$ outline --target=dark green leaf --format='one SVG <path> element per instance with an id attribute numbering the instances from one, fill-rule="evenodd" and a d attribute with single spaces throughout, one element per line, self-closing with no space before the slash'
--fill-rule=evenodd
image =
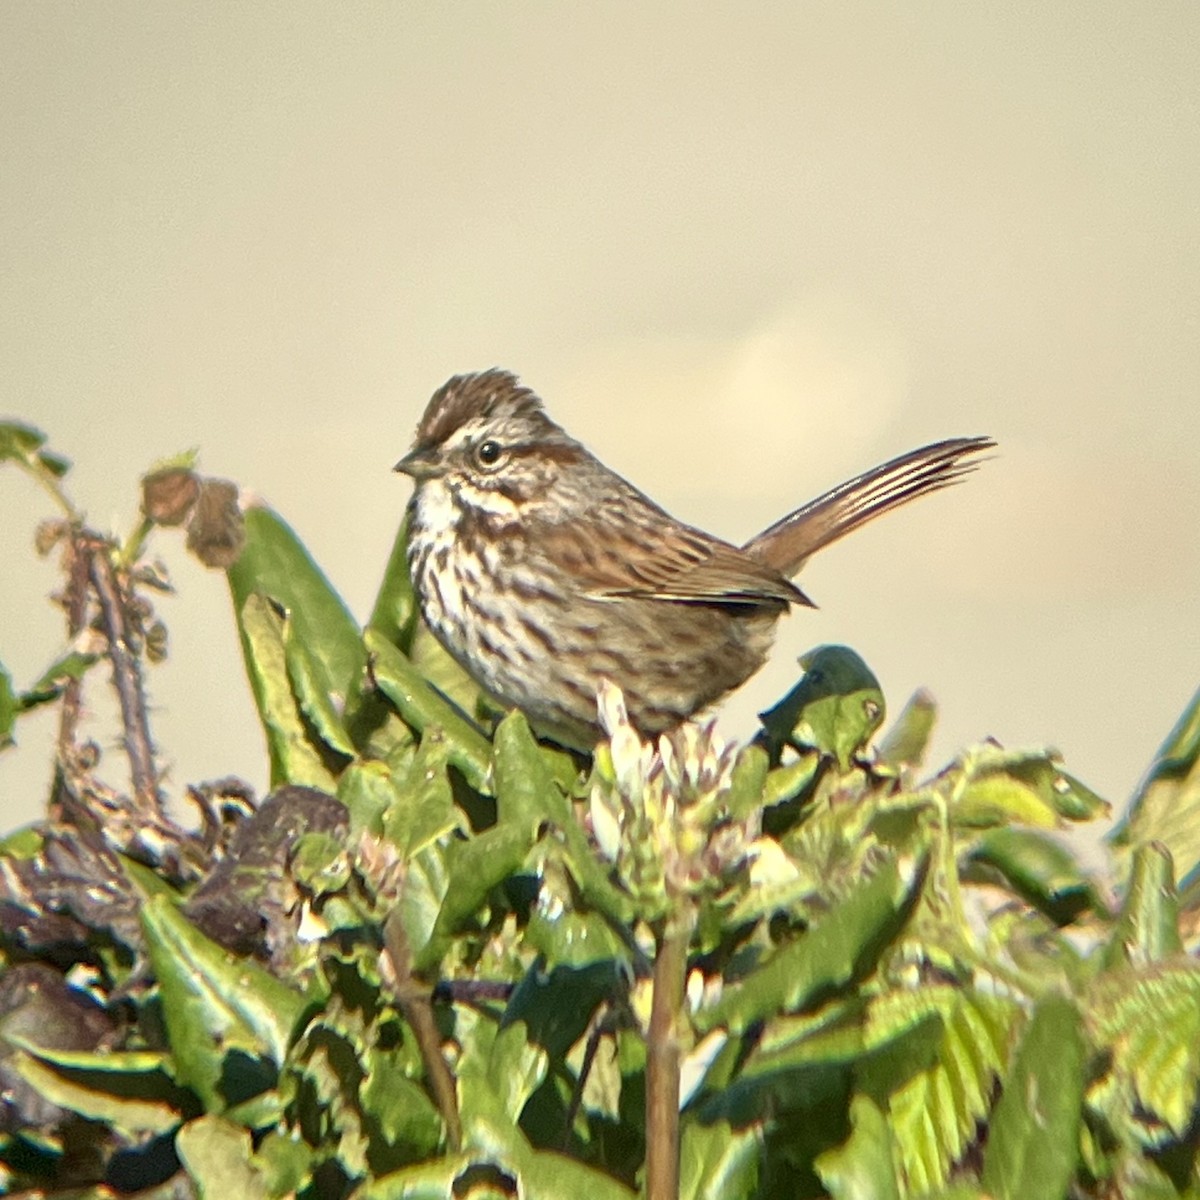
<path id="1" fill-rule="evenodd" d="M 859 655 L 846 646 L 828 645 L 811 651 L 799 660 L 806 672 L 798 685 L 779 703 L 760 716 L 775 754 L 782 745 L 791 745 L 801 750 L 813 748 L 835 758 L 843 770 L 849 769 L 852 760 L 866 745 L 885 717 L 884 698 L 876 678 Z"/>
<path id="2" fill-rule="evenodd" d="M 780 949 L 744 979 L 730 985 L 712 1008 L 697 1014 L 697 1024 L 705 1030 L 724 1024 L 737 1033 L 745 1030 L 750 1023 L 781 1011 L 794 1011 L 829 996 L 870 970 L 888 940 L 903 924 L 924 873 L 918 869 L 912 878 L 904 879 L 894 864 L 888 863 L 846 898 L 813 928 Z"/>
<path id="3" fill-rule="evenodd" d="M 239 617 L 251 595 L 265 595 L 283 609 L 312 662 L 313 687 L 339 708 L 344 705 L 350 688 L 358 683 L 366 660 L 360 630 L 340 596 L 336 593 L 289 526 L 275 512 L 263 507 L 250 507 L 245 514 L 246 543 L 238 559 L 227 571 L 235 612 Z"/>
<path id="4" fill-rule="evenodd" d="M 418 609 L 411 582 L 407 561 L 407 531 L 408 521 L 406 517 L 397 531 L 371 615 L 367 626 L 406 654 L 410 651 L 413 633 L 418 619 Z"/>
<path id="5" fill-rule="evenodd" d="M 371 657 L 373 674 L 379 688 L 411 727 L 422 733 L 429 729 L 440 729 L 448 739 L 448 759 L 478 791 L 490 792 L 491 746 L 477 726 L 433 687 L 396 647 L 373 630 L 367 630 L 366 647 Z"/>
<path id="6" fill-rule="evenodd" d="M 990 1125 L 982 1175 L 983 1188 L 999 1200 L 1060 1200 L 1067 1195 L 1079 1155 L 1079 1132 L 1084 1081 L 1085 1047 L 1078 1014 L 1070 1000 L 1053 994 L 1038 1002 L 1014 1059 Z"/>
<path id="7" fill-rule="evenodd" d="M 1032 830 L 1004 826 L 987 832 L 980 837 L 970 855 L 965 872 L 969 878 L 973 868 L 984 867 L 998 871 L 1017 893 L 1059 924 L 1068 924 L 1089 908 L 1103 911 L 1102 902 L 1091 880 L 1083 874 L 1074 855 L 1052 838 Z"/>

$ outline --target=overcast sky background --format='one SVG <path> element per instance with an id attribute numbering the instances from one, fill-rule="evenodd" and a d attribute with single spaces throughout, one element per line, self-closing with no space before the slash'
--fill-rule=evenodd
<path id="1" fill-rule="evenodd" d="M 203 470 L 254 489 L 290 521 L 360 619 L 367 615 L 409 487 L 391 472 L 430 393 L 450 374 L 499 364 L 517 370 L 572 433 L 679 516 L 739 542 L 826 487 L 912 446 L 949 435 L 990 433 L 1001 450 L 967 485 L 883 520 L 809 564 L 802 583 L 822 608 L 785 621 L 772 662 L 726 709 L 729 732 L 740 732 L 795 679 L 797 655 L 824 641 L 852 644 L 880 676 L 893 713 L 920 684 L 942 704 L 936 763 L 977 738 L 1060 746 L 1070 768 L 1120 807 L 1200 679 L 1200 4 L 1068 4 L 553 4 L 69 3 L 15 0 L 0 7 L 0 411 L 38 424 L 75 463 L 68 490 L 99 528 L 126 531 L 136 520 L 138 476 L 159 457 L 199 445 Z M 234 772 L 263 787 L 267 769 L 222 578 L 187 558 L 177 537 L 158 538 L 180 594 L 163 602 L 173 653 L 148 679 L 170 789 Z M 0 474 L 0 661 L 26 686 L 62 647 L 62 617 L 44 601 L 57 573 L 30 545 L 48 501 L 10 468 Z M 46 797 L 53 719 L 22 722 L 18 748 L 0 757 L 0 828 L 32 818 Z M 115 726 L 100 728 L 108 771 L 119 776 Z"/>

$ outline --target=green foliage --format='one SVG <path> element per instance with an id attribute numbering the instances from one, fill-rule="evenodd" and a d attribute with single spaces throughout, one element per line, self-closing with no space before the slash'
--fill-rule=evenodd
<path id="1" fill-rule="evenodd" d="M 368 1198 L 515 1195 L 548 1198 L 830 1196 L 837 1200 L 1200 1196 L 1200 973 L 1194 953 L 1200 872 L 1200 693 L 1162 747 L 1114 841 L 1116 876 L 1092 877 L 1057 835 L 1108 808 L 1047 751 L 975 746 L 930 777 L 921 773 L 936 709 L 920 692 L 885 730 L 883 693 L 865 663 L 846 647 L 819 647 L 751 746 L 727 746 L 710 727 L 689 726 L 650 746 L 629 726 L 619 693 L 598 697 L 609 736 L 588 762 L 537 740 L 521 714 L 496 717 L 420 623 L 398 536 L 367 626 L 361 629 L 293 532 L 269 509 L 228 512 L 229 484 L 201 479 L 187 455 L 148 475 L 136 532 L 119 543 L 88 530 L 60 488 L 67 464 L 26 426 L 0 425 L 0 456 L 46 487 L 64 514 L 38 536 L 42 548 L 63 550 L 69 643 L 37 680 L 21 688 L 0 668 L 0 748 L 11 745 L 29 708 L 57 702 L 63 717 L 49 817 L 0 843 L 0 1181 L 5 1189 L 183 1189 L 183 1194 Z M 140 679 L 152 657 L 146 595 L 165 583 L 146 563 L 146 544 L 179 525 L 203 560 L 224 569 L 271 767 L 272 794 L 257 805 L 236 780 L 192 789 L 200 827 L 180 827 L 161 803 Z M 101 780 L 95 752 L 75 734 L 81 694 L 102 659 L 124 682 L 121 740 L 131 759 L 132 795 Z"/>

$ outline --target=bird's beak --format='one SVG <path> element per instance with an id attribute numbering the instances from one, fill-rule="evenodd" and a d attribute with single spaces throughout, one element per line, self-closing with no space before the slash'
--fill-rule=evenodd
<path id="1" fill-rule="evenodd" d="M 418 482 L 424 480 L 438 477 L 444 473 L 443 467 L 438 463 L 433 455 L 427 450 L 414 449 L 395 464 L 394 470 L 408 475 Z"/>

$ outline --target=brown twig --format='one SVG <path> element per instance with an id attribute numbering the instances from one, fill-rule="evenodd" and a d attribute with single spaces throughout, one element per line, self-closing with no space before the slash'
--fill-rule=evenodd
<path id="1" fill-rule="evenodd" d="M 412 974 L 411 956 L 400 913 L 394 910 L 384 925 L 385 953 L 391 964 L 395 993 L 405 1018 L 416 1039 L 435 1102 L 445 1123 L 449 1150 L 456 1152 L 462 1147 L 462 1131 L 455 1078 L 441 1050 L 441 1039 L 434 1019 L 430 989 Z"/>
<path id="2" fill-rule="evenodd" d="M 151 811 L 159 819 L 165 818 L 157 781 L 142 678 L 137 658 L 129 643 L 124 602 L 105 541 L 93 541 L 88 555 L 90 576 L 100 605 L 101 618 L 113 671 L 113 682 L 119 698 L 124 730 L 124 744 L 129 759 L 134 796 L 140 806 Z"/>
<path id="3" fill-rule="evenodd" d="M 679 1192 L 679 1114 L 681 1047 L 679 1024 L 683 1017 L 688 951 L 693 922 L 687 901 L 677 901 L 678 909 L 666 921 L 662 931 L 658 936 L 652 983 L 653 989 L 650 1023 L 647 1036 L 646 1109 L 646 1200 L 677 1200 Z"/>
<path id="4" fill-rule="evenodd" d="M 87 613 L 91 539 L 85 532 L 73 531 L 66 548 L 66 566 L 67 584 L 64 599 L 67 614 L 68 638 L 73 641 L 84 629 Z M 59 747 L 60 760 L 66 761 L 74 750 L 82 699 L 82 679 L 69 678 L 64 686 L 62 705 L 60 710 Z"/>

